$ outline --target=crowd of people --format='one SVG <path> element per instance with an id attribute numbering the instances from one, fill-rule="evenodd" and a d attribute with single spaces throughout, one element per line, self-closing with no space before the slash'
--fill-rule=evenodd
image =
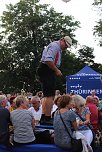
<path id="1" fill-rule="evenodd" d="M 71 139 L 66 130 L 61 120 L 60 115 L 60 113 L 62 117 L 67 126 L 72 137 L 77 138 L 79 132 L 80 134 L 80 139 L 81 137 L 84 144 L 84 149 L 86 144 L 87 150 L 88 152 L 92 152 L 92 142 L 94 138 L 95 135 L 100 128 L 102 128 L 102 123 L 101 125 L 102 119 L 101 114 L 102 108 L 102 104 L 98 97 L 95 94 L 93 97 L 93 92 L 88 96 L 87 96 L 85 100 L 82 96 L 74 94 L 65 94 L 61 95 L 60 91 L 56 89 L 56 94 L 55 98 L 53 102 L 53 106 L 51 114 L 52 124 L 54 128 L 54 143 L 58 146 L 62 148 L 66 148 L 70 149 L 71 147 Z M 34 132 L 35 126 L 39 124 L 42 124 L 41 119 L 42 113 L 43 115 L 42 108 L 42 104 L 44 100 L 42 91 L 38 91 L 34 97 L 32 94 L 28 95 L 25 93 L 17 95 L 13 96 L 9 94 L 10 95 L 1 94 L 0 97 L 0 143 L 6 144 L 10 141 L 9 137 L 9 133 L 12 128 L 13 130 L 13 144 L 17 146 L 17 145 L 28 144 L 35 144 L 36 142 L 36 138 Z M 90 130 L 90 126 L 92 127 Z"/>
<path id="2" fill-rule="evenodd" d="M 72 39 L 68 36 L 63 36 L 60 40 L 52 42 L 43 50 L 42 56 L 39 67 L 37 71 L 42 87 L 42 91 L 37 92 L 35 96 L 31 93 L 27 93 L 22 89 L 20 94 L 13 95 L 13 96 L 9 94 L 5 95 L 4 93 L 0 92 L 0 144 L 2 143 L 7 145 L 10 141 L 9 133 L 12 132 L 13 134 L 12 139 L 12 143 L 17 146 L 28 144 L 36 144 L 35 127 L 40 124 L 47 125 L 53 125 L 54 129 L 54 143 L 59 147 L 68 149 L 72 148 L 71 138 L 81 139 L 83 147 L 83 152 L 93 152 L 93 148 L 92 143 L 98 130 L 102 128 L 102 103 L 96 95 L 94 90 L 92 90 L 91 94 L 84 99 L 82 96 L 71 93 L 62 95 L 59 90 L 55 90 L 55 77 L 63 75 L 59 67 L 61 63 L 62 52 L 68 48 L 70 48 L 72 44 Z M 67 127 L 68 131 L 65 131 Z M 65 124 L 64 126 L 63 121 Z"/>
<path id="3" fill-rule="evenodd" d="M 93 91 L 95 94 L 95 90 L 92 90 L 92 94 L 86 97 L 86 99 L 79 95 L 66 95 L 66 94 L 59 97 L 58 98 L 57 102 L 60 103 L 57 111 L 54 116 L 54 123 L 55 137 L 55 141 L 56 145 L 57 145 L 64 148 L 70 148 L 71 144 L 71 139 L 69 135 L 69 141 L 68 138 L 68 134 L 60 118 L 60 112 L 66 125 L 71 135 L 76 137 L 77 138 L 79 132 L 81 133 L 81 137 L 80 138 L 86 142 L 87 147 L 87 151 L 93 151 L 93 150 L 95 143 L 95 137 L 98 131 L 102 129 L 102 123 L 101 125 L 102 117 L 100 117 L 100 114 L 102 110 L 100 105 L 102 105 L 102 103 L 96 95 L 93 96 Z M 101 136 L 100 145 L 101 147 L 102 145 L 102 138 Z M 97 102 L 96 100 L 97 97 Z M 73 131 L 74 129 L 74 133 Z M 83 135 L 85 136 L 82 136 Z"/>

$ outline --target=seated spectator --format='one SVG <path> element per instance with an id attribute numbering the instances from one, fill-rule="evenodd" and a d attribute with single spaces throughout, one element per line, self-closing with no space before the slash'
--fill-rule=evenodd
<path id="1" fill-rule="evenodd" d="M 33 130 L 35 123 L 32 113 L 32 112 L 27 110 L 28 106 L 29 102 L 28 104 L 28 99 L 25 97 L 21 95 L 20 95 L 15 98 L 17 109 L 11 112 L 11 120 L 14 127 L 14 145 L 17 145 L 30 144 L 35 142 L 35 138 Z"/>
<path id="2" fill-rule="evenodd" d="M 101 100 L 98 105 L 98 110 L 99 122 L 99 126 L 101 130 L 102 128 L 102 100 Z"/>
<path id="3" fill-rule="evenodd" d="M 61 96 L 62 95 L 58 96 L 54 99 L 54 104 L 51 112 L 52 118 L 54 117 L 54 113 L 60 108 L 60 100 L 59 99 Z"/>
<path id="4" fill-rule="evenodd" d="M 16 96 L 11 96 L 9 102 L 10 102 L 10 106 L 8 110 L 11 112 L 12 111 L 16 109 L 16 105 L 15 100 Z M 14 129 L 12 125 L 10 125 L 9 128 L 10 139 L 11 141 L 10 141 L 13 145 L 12 141 L 11 137 L 11 135 L 13 139 L 13 131 Z"/>
<path id="5" fill-rule="evenodd" d="M 71 139 L 64 126 L 62 121 L 61 120 L 59 112 L 60 111 L 61 114 L 65 123 L 68 128 L 71 135 L 73 136 L 72 128 L 75 129 L 77 128 L 76 117 L 75 113 L 69 109 L 72 108 L 71 101 L 71 97 L 68 95 L 62 95 L 58 100 L 57 102 L 61 103 L 60 104 L 60 110 L 57 111 L 56 112 L 54 116 L 54 122 L 53 122 L 55 134 L 54 137 L 55 144 L 60 147 L 70 149 L 71 147 Z"/>
<path id="6" fill-rule="evenodd" d="M 90 123 L 90 113 L 89 108 L 85 106 L 86 102 L 84 98 L 79 95 L 73 95 L 72 98 L 75 105 L 74 108 L 76 109 L 75 114 L 76 112 L 77 121 L 79 126 L 78 128 L 78 132 L 79 130 L 81 134 L 82 133 L 85 137 L 86 141 L 88 145 L 88 147 L 91 151 L 92 149 L 91 144 L 93 139 L 93 135 L 91 130 L 88 126 Z"/>
<path id="7" fill-rule="evenodd" d="M 91 91 L 91 96 L 95 99 L 94 102 L 97 106 L 99 102 L 99 99 L 97 95 L 96 96 L 96 91 L 94 90 Z"/>
<path id="8" fill-rule="evenodd" d="M 31 111 L 35 120 L 35 124 L 38 124 L 40 121 L 42 113 L 42 107 L 40 103 L 40 98 L 38 96 L 34 96 L 34 98 L 33 96 L 31 100 L 32 106 L 33 107 L 31 107 L 27 110 Z"/>
<path id="9" fill-rule="evenodd" d="M 61 90 L 56 90 L 55 93 L 54 103 L 51 111 L 51 117 L 53 117 L 56 110 L 58 110 L 59 104 L 59 102 L 57 102 L 60 96 L 61 96 L 60 91 Z"/>
<path id="10" fill-rule="evenodd" d="M 10 105 L 9 110 L 10 112 L 16 109 L 16 104 L 14 99 L 17 98 L 15 96 L 11 96 L 10 99 L 9 103 L 10 101 Z"/>
<path id="11" fill-rule="evenodd" d="M 98 108 L 94 102 L 94 98 L 91 96 L 87 96 L 86 101 L 86 105 L 89 109 L 91 113 L 90 114 L 90 122 L 93 127 L 93 131 L 95 132 L 99 129 L 98 118 Z"/>
<path id="12" fill-rule="evenodd" d="M 9 111 L 10 105 L 10 100 L 11 94 L 7 94 L 6 96 L 7 98 L 7 103 L 5 109 L 6 107 Z"/>
<path id="13" fill-rule="evenodd" d="M 36 97 L 37 95 L 40 99 L 40 101 L 43 97 L 43 93 L 44 92 L 40 91 L 36 93 Z"/>
<path id="14" fill-rule="evenodd" d="M 101 110 L 102 108 L 102 100 L 100 100 L 98 106 Z"/>
<path id="15" fill-rule="evenodd" d="M 57 96 L 61 96 L 60 90 L 56 90 L 55 93 L 55 99 Z"/>
<path id="16" fill-rule="evenodd" d="M 4 95 L 0 95 L 0 145 L 1 143 L 4 144 L 8 145 L 9 139 L 9 128 L 8 128 L 10 121 L 10 113 L 7 108 L 5 108 L 7 104 L 7 97 Z"/>
<path id="17" fill-rule="evenodd" d="M 28 107 L 28 108 L 32 107 L 32 101 L 31 100 L 33 96 L 29 96 L 27 97 L 29 102 Z"/>
<path id="18" fill-rule="evenodd" d="M 98 108 L 99 100 L 97 97 L 94 97 L 93 99 L 94 101 L 94 103 Z"/>

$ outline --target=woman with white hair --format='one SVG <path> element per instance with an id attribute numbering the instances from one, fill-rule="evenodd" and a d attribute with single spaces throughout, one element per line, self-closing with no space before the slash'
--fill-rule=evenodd
<path id="1" fill-rule="evenodd" d="M 90 145 L 91 145 L 93 139 L 93 135 L 91 130 L 88 125 L 90 124 L 90 113 L 89 108 L 85 106 L 86 102 L 84 98 L 82 96 L 78 95 L 73 95 L 72 98 L 75 105 L 74 108 L 76 109 L 75 111 L 77 118 L 78 127 L 78 131 L 84 135 L 88 145 L 89 149 L 91 149 L 92 152 L 92 149 Z"/>

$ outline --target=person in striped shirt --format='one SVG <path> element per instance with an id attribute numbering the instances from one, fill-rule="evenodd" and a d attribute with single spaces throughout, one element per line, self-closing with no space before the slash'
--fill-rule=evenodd
<path id="1" fill-rule="evenodd" d="M 15 98 L 17 109 L 12 111 L 10 114 L 11 121 L 13 125 L 14 129 L 14 142 L 13 140 L 14 145 L 21 145 L 35 143 L 35 136 L 33 131 L 35 123 L 35 122 L 32 112 L 27 109 L 28 107 L 28 103 L 29 105 L 28 99 L 24 96 L 20 95 Z"/>

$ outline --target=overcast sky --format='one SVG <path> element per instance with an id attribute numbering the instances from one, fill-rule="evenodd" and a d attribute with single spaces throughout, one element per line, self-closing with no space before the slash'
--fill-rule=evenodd
<path id="1" fill-rule="evenodd" d="M 63 14 L 70 15 L 74 16 L 75 20 L 77 20 L 81 22 L 81 28 L 76 31 L 76 37 L 80 44 L 82 45 L 86 45 L 90 47 L 94 47 L 94 55 L 96 56 L 95 58 L 95 62 L 100 63 L 102 63 L 101 57 L 100 56 L 102 49 L 98 46 L 98 42 L 95 41 L 95 37 L 93 36 L 93 32 L 92 30 L 96 24 L 96 21 L 98 21 L 99 17 L 94 9 L 91 4 L 93 3 L 93 0 L 71 0 L 71 1 L 66 3 L 61 0 L 40 0 L 42 4 L 43 3 L 51 4 L 51 6 L 53 6 L 57 12 L 62 12 Z M 13 3 L 11 4 L 13 4 L 19 1 L 20 0 L 0 0 L 0 15 L 5 9 L 5 4 Z"/>

